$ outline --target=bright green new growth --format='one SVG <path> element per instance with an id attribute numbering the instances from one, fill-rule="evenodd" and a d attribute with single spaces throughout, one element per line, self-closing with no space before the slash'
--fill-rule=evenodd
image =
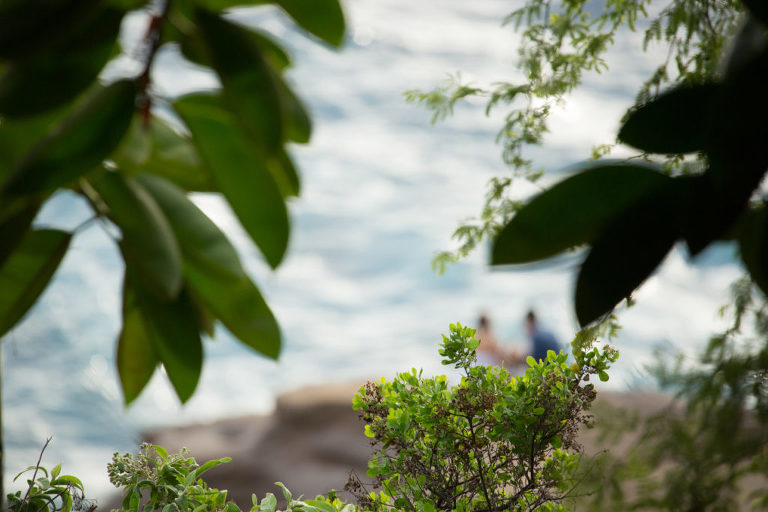
<path id="1" fill-rule="evenodd" d="M 186 449 L 171 455 L 162 447 L 143 443 L 138 455 L 115 453 L 107 467 L 110 482 L 118 488 L 123 488 L 124 497 L 121 510 L 125 512 L 153 511 L 172 512 L 212 512 L 217 511 L 238 512 L 241 510 L 232 502 L 227 502 L 227 492 L 211 488 L 199 477 L 206 471 L 232 459 L 226 458 L 211 460 L 199 466 Z"/>
<path id="2" fill-rule="evenodd" d="M 6 496 L 8 512 L 70 512 L 74 510 L 81 512 L 91 512 L 96 508 L 91 501 L 85 499 L 83 484 L 77 477 L 70 475 L 61 475 L 61 464 L 56 465 L 50 472 L 41 465 L 42 456 L 50 441 L 49 437 L 41 451 L 40 456 L 36 464 L 28 467 L 14 477 L 14 482 L 23 475 L 32 472 L 31 477 L 27 479 L 27 489 L 24 493 L 20 490 L 15 493 L 10 493 Z"/>
<path id="3" fill-rule="evenodd" d="M 568 364 L 566 354 L 549 352 L 545 362 L 528 358 L 529 367 L 523 376 L 513 377 L 505 368 L 476 366 L 475 348 L 479 345 L 474 329 L 457 324 L 451 326 L 450 336 L 443 336 L 443 364 L 452 364 L 464 374 L 459 385 L 450 386 L 446 377 L 424 378 L 420 372 L 401 373 L 393 380 L 366 384 L 355 397 L 354 406 L 366 423 L 365 431 L 378 450 L 369 463 L 368 476 L 374 479 L 370 486 L 353 476 L 345 488 L 358 498 L 361 508 L 378 512 L 386 510 L 428 512 L 440 511 L 565 510 L 561 502 L 575 485 L 574 476 L 579 459 L 576 435 L 580 427 L 591 420 L 587 412 L 596 394 L 589 380 L 592 375 L 607 380 L 605 371 L 619 355 L 613 348 L 577 350 L 574 363 Z"/>

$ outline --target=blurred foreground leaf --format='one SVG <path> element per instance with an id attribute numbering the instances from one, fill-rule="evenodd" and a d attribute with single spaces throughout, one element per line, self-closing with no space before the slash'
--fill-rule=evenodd
<path id="1" fill-rule="evenodd" d="M 21 319 L 45 289 L 67 250 L 72 237 L 71 233 L 50 229 L 29 231 L 16 249 L 7 259 L 0 269 L 0 337 L 4 334 Z"/>
<path id="2" fill-rule="evenodd" d="M 213 222 L 190 201 L 180 189 L 160 178 L 148 175 L 141 175 L 137 179 L 155 199 L 166 215 L 179 241 L 184 259 L 184 274 L 190 286 L 205 305 L 235 336 L 248 346 L 269 357 L 276 358 L 280 350 L 280 333 L 277 323 L 258 290 L 243 270 L 236 252 L 229 241 Z"/>
<path id="3" fill-rule="evenodd" d="M 207 94 L 197 94 L 180 98 L 174 106 L 190 129 L 197 148 L 218 187 L 227 199 L 246 230 L 261 250 L 269 264 L 274 268 L 281 262 L 287 246 L 289 231 L 287 211 L 282 195 L 267 164 L 253 147 L 248 138 L 237 127 L 237 122 L 229 111 L 221 106 L 218 98 Z M 254 200 L 253 191 L 259 191 L 258 200 Z"/>
<path id="4" fill-rule="evenodd" d="M 670 179 L 647 165 L 599 163 L 587 170 L 565 179 L 535 197 L 517 213 L 498 235 L 494 243 L 491 260 L 492 265 L 526 263 L 550 257 L 570 248 L 590 243 L 613 218 L 643 197 L 665 185 Z"/>

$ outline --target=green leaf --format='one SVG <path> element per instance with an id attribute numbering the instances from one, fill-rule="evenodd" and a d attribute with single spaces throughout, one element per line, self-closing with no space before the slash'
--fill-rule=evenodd
<path id="1" fill-rule="evenodd" d="M 124 177 L 116 172 L 104 172 L 92 179 L 91 183 L 109 209 L 109 216 L 121 230 L 122 236 L 121 247 L 127 259 L 131 260 L 137 279 L 160 300 L 171 301 L 177 296 L 182 285 L 181 255 L 174 233 L 163 212 L 151 196 L 132 179 Z"/>
<path id="2" fill-rule="evenodd" d="M 268 306 L 241 266 L 238 255 L 227 238 L 210 219 L 193 204 L 179 188 L 161 178 L 148 175 L 140 175 L 136 179 L 152 196 L 163 211 L 176 234 L 184 259 L 184 273 L 188 283 L 205 306 L 242 342 L 261 353 L 273 358 L 278 356 L 281 344 L 279 328 Z"/>
<path id="3" fill-rule="evenodd" d="M 149 158 L 142 168 L 142 172 L 150 173 L 165 177 L 186 190 L 193 191 L 213 191 L 214 187 L 211 176 L 203 164 L 200 157 L 189 136 L 183 135 L 176 129 L 161 119 L 153 116 L 149 126 L 149 134 L 151 145 L 151 153 Z"/>
<path id="4" fill-rule="evenodd" d="M 222 512 L 241 512 L 240 508 L 233 502 L 230 501 L 225 504 Z"/>
<path id="5" fill-rule="evenodd" d="M 601 381 L 605 382 L 609 380 L 609 375 L 604 371 L 599 371 L 598 376 L 600 381 Z"/>
<path id="6" fill-rule="evenodd" d="M 764 205 L 759 209 L 749 212 L 745 217 L 739 237 L 739 245 L 741 258 L 752 279 L 767 296 L 768 294 L 768 208 Z"/>
<path id="7" fill-rule="evenodd" d="M 205 472 L 212 468 L 225 463 L 231 462 L 231 457 L 225 457 L 223 458 L 208 461 L 196 469 L 194 473 L 194 478 L 196 479 Z"/>
<path id="8" fill-rule="evenodd" d="M 618 134 L 619 140 L 646 152 L 667 154 L 684 153 L 704 150 L 710 135 L 713 108 L 720 89 L 719 84 L 701 84 L 692 86 L 681 86 L 666 92 L 655 99 L 632 112 Z"/>
<path id="9" fill-rule="evenodd" d="M 190 137 L 166 121 L 156 116 L 152 116 L 149 121 L 145 121 L 144 116 L 136 114 L 126 137 L 110 158 L 122 172 L 133 175 L 142 172 L 162 176 L 188 191 L 213 191 L 214 187 L 210 175 L 203 165 Z"/>
<path id="10" fill-rule="evenodd" d="M 9 63 L 0 77 L 0 113 L 6 116 L 15 117 L 33 115 L 56 107 L 70 101 L 92 84 L 103 67 L 112 54 L 124 12 L 117 9 L 96 9 L 96 16 L 86 16 L 87 22 L 76 32 L 71 33 L 69 38 L 57 42 L 55 46 L 46 51 Z"/>
<path id="11" fill-rule="evenodd" d="M 173 23 L 174 17 L 169 20 L 171 25 L 170 34 L 166 37 L 170 40 L 178 40 L 183 56 L 193 62 L 208 67 L 212 67 L 211 59 L 203 44 L 202 40 L 197 34 L 183 31 Z M 282 70 L 291 66 L 291 59 L 285 50 L 277 43 L 261 31 L 248 27 L 247 32 L 253 43 L 261 49 L 261 53 L 276 70 Z M 186 20 L 185 26 L 190 27 L 194 26 L 192 20 Z M 175 19 L 183 19 L 187 17 L 179 12 Z"/>
<path id="12" fill-rule="evenodd" d="M 345 30 L 345 22 L 343 12 L 338 0 L 315 0 L 311 1 L 301 0 L 276 0 L 276 3 L 282 7 L 302 28 L 333 46 L 338 47 L 342 44 Z"/>
<path id="13" fill-rule="evenodd" d="M 218 99 L 211 95 L 197 94 L 180 98 L 174 106 L 190 129 L 199 152 L 219 188 L 230 204 L 246 230 L 261 250 L 269 264 L 274 268 L 279 264 L 283 257 L 287 246 L 289 231 L 287 210 L 279 188 L 266 163 L 254 150 L 247 137 L 239 130 L 232 114 L 220 106 Z"/>
<path id="14" fill-rule="evenodd" d="M 582 265 L 577 279 L 575 295 L 576 315 L 581 326 L 586 326 L 612 310 L 618 302 L 626 298 L 639 286 L 662 261 L 681 233 L 681 217 L 685 180 L 675 179 L 668 182 L 667 186 L 646 197 L 628 208 L 613 220 L 599 235 Z"/>
<path id="15" fill-rule="evenodd" d="M 613 218 L 644 196 L 663 186 L 670 178 L 645 165 L 600 163 L 564 180 L 535 197 L 501 230 L 494 243 L 491 260 L 492 265 L 527 263 L 553 256 L 569 248 L 590 243 Z"/>
<path id="16" fill-rule="evenodd" d="M 134 109 L 136 86 L 133 81 L 123 80 L 97 90 L 70 115 L 41 141 L 33 147 L 15 168 L 1 190 L 3 196 L 10 197 L 51 190 L 63 185 L 96 168 L 117 146 L 128 128 Z"/>
<path id="17" fill-rule="evenodd" d="M 143 113 L 136 112 L 133 117 L 128 129 L 120 143 L 110 155 L 108 159 L 124 173 L 128 174 L 137 172 L 147 163 L 152 149 L 149 134 L 148 126 Z"/>
<path id="18" fill-rule="evenodd" d="M 333 46 L 338 47 L 343 41 L 345 26 L 344 14 L 338 0 L 244 0 L 196 0 L 197 4 L 213 11 L 219 11 L 237 6 L 254 5 L 262 5 L 268 3 L 273 3 L 278 5 L 288 14 L 305 30 Z"/>
<path id="19" fill-rule="evenodd" d="M 56 479 L 59 475 L 61 471 L 61 463 L 58 463 L 51 471 L 51 479 L 56 480 Z"/>
<path id="20" fill-rule="evenodd" d="M 82 491 L 84 488 L 81 480 L 73 475 L 62 475 L 54 480 L 54 485 L 66 485 L 74 487 Z"/>
<path id="21" fill-rule="evenodd" d="M 274 512 L 277 505 L 277 501 L 273 493 L 266 493 L 265 497 L 262 499 L 260 507 L 261 512 Z"/>
<path id="22" fill-rule="evenodd" d="M 68 492 L 64 494 L 64 506 L 62 510 L 62 512 L 71 512 L 71 511 L 73 507 L 73 499 L 72 495 Z"/>
<path id="23" fill-rule="evenodd" d="M 276 484 L 282 491 L 284 497 L 287 504 L 290 504 L 292 499 L 292 495 L 291 493 L 282 482 L 275 482 L 275 486 Z"/>
<path id="24" fill-rule="evenodd" d="M 19 162 L 38 140 L 53 129 L 67 113 L 63 107 L 37 116 L 20 119 L 4 119 L 0 124 L 0 155 L 4 155 L 0 160 L 0 184 L 5 181 Z"/>
<path id="25" fill-rule="evenodd" d="M 72 237 L 71 233 L 50 229 L 34 230 L 27 233 L 15 251 L 9 256 L 0 270 L 0 337 L 9 331 L 26 313 L 46 287 L 66 252 Z"/>
<path id="26" fill-rule="evenodd" d="M 336 508 L 332 505 L 322 500 L 316 499 L 318 500 L 306 500 L 307 504 L 321 510 L 323 512 L 337 512 Z"/>
<path id="27" fill-rule="evenodd" d="M 534 415 L 540 415 L 544 414 L 545 410 L 543 407 L 536 407 L 538 408 L 534 408 L 532 412 L 533 412 Z"/>
<path id="28" fill-rule="evenodd" d="M 143 316 L 136 302 L 135 294 L 127 283 L 124 283 L 123 292 L 123 322 L 121 332 L 118 339 L 117 354 L 117 367 L 125 402 L 127 406 L 134 401 L 149 382 L 159 362 L 156 352 Z"/>
<path id="29" fill-rule="evenodd" d="M 287 140 L 293 141 L 299 143 L 308 143 L 311 137 L 312 125 L 311 120 L 302 102 L 280 77 L 276 75 L 275 80 L 277 86 L 284 124 L 284 135 Z"/>
<path id="30" fill-rule="evenodd" d="M 768 116 L 768 103 L 764 101 L 765 91 L 764 85 L 768 80 L 768 47 L 723 81 L 723 90 L 714 113 L 710 140 L 707 145 L 708 169 L 697 181 L 697 188 L 692 197 L 685 238 L 692 256 L 698 254 L 711 242 L 725 235 L 748 207 L 748 202 L 760 184 L 768 167 L 768 126 L 764 121 Z"/>
<path id="31" fill-rule="evenodd" d="M 273 72 L 262 55 L 259 46 L 254 43 L 247 30 L 203 9 L 198 9 L 196 16 L 201 33 L 211 58 L 212 66 L 221 79 L 223 91 L 223 97 L 230 108 L 242 122 L 258 147 L 266 155 L 272 154 L 281 146 L 283 134 L 283 125 L 281 103 Z"/>
<path id="32" fill-rule="evenodd" d="M 148 332 L 158 358 L 163 365 L 179 399 L 184 403 L 192 396 L 199 380 L 203 359 L 202 343 L 195 320 L 199 312 L 185 287 L 172 302 L 159 301 L 153 294 L 146 291 L 133 277 L 135 273 L 130 264 L 131 259 L 126 259 L 126 280 L 135 292 L 136 302 L 141 312 Z"/>
<path id="33" fill-rule="evenodd" d="M 29 231 L 33 221 L 37 214 L 40 208 L 40 203 L 31 203 L 6 219 L 0 220 L 0 251 L 0 268 Z"/>
<path id="34" fill-rule="evenodd" d="M 277 154 L 275 158 L 270 161 L 270 169 L 284 197 L 293 196 L 298 196 L 300 192 L 300 180 L 297 172 L 289 153 L 282 151 Z"/>

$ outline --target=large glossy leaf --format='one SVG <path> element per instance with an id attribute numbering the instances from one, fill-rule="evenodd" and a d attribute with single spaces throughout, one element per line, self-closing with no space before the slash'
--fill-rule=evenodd
<path id="1" fill-rule="evenodd" d="M 768 124 L 764 123 L 768 115 L 768 102 L 764 101 L 765 85 L 768 80 L 768 48 L 725 79 L 714 114 L 713 129 L 706 149 L 709 165 L 699 184 L 699 191 L 695 194 L 691 203 L 690 221 L 685 236 L 690 252 L 695 255 L 702 251 L 707 245 L 727 232 L 747 208 L 750 198 L 761 182 L 768 167 Z"/>
<path id="2" fill-rule="evenodd" d="M 201 160 L 189 136 L 182 134 L 180 130 L 155 115 L 146 123 L 142 116 L 136 115 L 128 134 L 116 151 L 110 157 L 121 171 L 134 175 L 141 172 L 154 174 L 165 178 L 188 191 L 214 191 L 214 186 L 211 177 Z"/>
<path id="3" fill-rule="evenodd" d="M 165 177 L 186 190 L 191 191 L 213 191 L 214 187 L 210 173 L 205 167 L 189 135 L 183 135 L 176 129 L 161 119 L 155 117 L 150 121 L 149 132 L 152 147 L 149 159 L 143 167 L 143 171 Z"/>
<path id="4" fill-rule="evenodd" d="M 762 207 L 748 213 L 742 223 L 739 238 L 740 256 L 753 280 L 768 296 L 768 208 Z"/>
<path id="5" fill-rule="evenodd" d="M 535 197 L 504 227 L 495 240 L 492 252 L 491 265 L 526 263 L 550 257 L 572 247 L 590 243 L 608 223 L 640 199 L 665 185 L 671 179 L 645 165 L 633 164 L 597 163 L 586 170 L 566 179 Z"/>
<path id="6" fill-rule="evenodd" d="M 258 46 L 254 44 L 247 30 L 203 9 L 198 9 L 197 18 L 201 33 L 211 58 L 212 65 L 222 81 L 224 99 L 253 137 L 255 145 L 263 150 L 265 154 L 273 154 L 281 146 L 283 137 L 283 125 L 281 103 L 273 73 Z"/>
<path id="7" fill-rule="evenodd" d="M 765 84 L 768 80 L 768 48 L 764 48 L 760 53 L 732 76 L 725 79 L 713 119 L 714 128 L 706 148 L 711 160 L 724 163 L 713 168 L 713 173 L 727 185 L 728 179 L 727 175 L 745 175 L 762 177 L 768 166 L 768 146 L 765 142 L 768 138 L 768 127 L 764 121 L 768 115 L 768 104 L 765 100 Z M 750 184 L 754 183 L 754 179 L 748 179 Z"/>
<path id="8" fill-rule="evenodd" d="M 126 406 L 135 400 L 150 380 L 159 362 L 151 336 L 136 300 L 135 294 L 126 279 L 124 283 L 123 295 L 122 328 L 118 340 L 116 362 Z"/>
<path id="9" fill-rule="evenodd" d="M 169 22 L 169 26 L 166 30 L 166 39 L 179 42 L 183 56 L 191 61 L 204 66 L 211 67 L 213 62 L 200 37 L 195 33 L 185 32 L 173 23 L 173 17 Z M 277 70 L 281 70 L 291 66 L 291 59 L 287 52 L 274 40 L 261 31 L 248 27 L 247 33 L 253 44 L 260 48 L 262 54 L 269 64 Z M 185 20 L 187 27 L 193 26 L 192 20 Z"/>
<path id="10" fill-rule="evenodd" d="M 97 10 L 98 14 L 94 16 L 77 32 L 47 51 L 10 63 L 0 77 L 0 114 L 12 117 L 25 116 L 40 113 L 68 102 L 91 85 L 113 52 L 124 11 L 109 8 Z"/>
<path id="11" fill-rule="evenodd" d="M 284 124 L 284 133 L 287 140 L 293 141 L 299 143 L 308 143 L 311 136 L 312 126 L 310 117 L 301 101 L 280 77 L 276 76 L 275 81 L 277 83 Z"/>
<path id="12" fill-rule="evenodd" d="M 0 269 L 0 336 L 6 333 L 24 316 L 46 287 L 66 252 L 72 237 L 71 233 L 50 229 L 30 231 Z"/>
<path id="13" fill-rule="evenodd" d="M 53 110 L 37 116 L 20 119 L 4 119 L 0 124 L 0 165 L 0 184 L 6 181 L 17 164 L 33 146 L 37 142 L 54 128 L 66 114 L 66 110 L 62 108 Z"/>
<path id="14" fill-rule="evenodd" d="M 273 175 L 284 196 L 298 196 L 300 192 L 300 179 L 291 157 L 287 152 L 281 150 L 271 161 L 270 169 L 273 171 Z"/>
<path id="15" fill-rule="evenodd" d="M 660 153 L 664 154 L 685 153 L 704 150 L 709 139 L 714 105 L 720 88 L 719 84 L 703 84 L 692 86 L 684 86 L 668 91 L 652 101 L 632 112 L 617 136 L 623 142 L 649 153 Z"/>
<path id="16" fill-rule="evenodd" d="M 337 47 L 343 42 L 345 27 L 344 13 L 338 0 L 231 0 L 194 0 L 200 5 L 210 10 L 219 11 L 232 7 L 244 5 L 261 5 L 269 3 L 277 4 L 297 22 L 303 29 L 330 44 Z"/>
<path id="17" fill-rule="evenodd" d="M 170 301 L 177 297 L 182 285 L 181 256 L 174 233 L 163 212 L 150 195 L 130 178 L 126 178 L 116 172 L 105 172 L 91 179 L 91 183 L 109 210 L 109 216 L 121 230 L 122 235 L 121 246 L 125 256 L 130 260 L 137 280 L 160 300 Z"/>
<path id="18" fill-rule="evenodd" d="M 184 258 L 184 272 L 189 285 L 204 304 L 242 342 L 261 353 L 273 358 L 278 356 L 281 342 L 279 328 L 270 310 L 257 289 L 243 270 L 236 252 L 227 238 L 210 219 L 187 198 L 182 190 L 161 178 L 148 175 L 142 175 L 136 178 L 155 199 L 163 210 L 177 235 Z"/>
<path id="19" fill-rule="evenodd" d="M 3 196 L 11 197 L 26 194 L 52 190 L 73 180 L 97 167 L 117 146 L 128 128 L 134 109 L 136 87 L 133 81 L 124 80 L 99 89 L 41 141 L 32 148 L 14 169 L 1 190 Z"/>
<path id="20" fill-rule="evenodd" d="M 345 29 L 344 15 L 338 0 L 315 0 L 311 1 L 301 0 L 275 0 L 279 5 L 303 28 L 331 45 L 338 47 L 343 41 Z"/>
<path id="21" fill-rule="evenodd" d="M 171 382 L 182 404 L 192 396 L 199 380 L 203 359 L 203 350 L 197 322 L 199 315 L 196 304 L 187 289 L 183 287 L 177 297 L 171 302 L 160 301 L 133 278 L 136 274 L 132 259 L 123 254 L 126 261 L 126 281 L 131 283 L 132 289 L 146 329 L 158 359 L 162 363 Z"/>
<path id="22" fill-rule="evenodd" d="M 27 206 L 6 219 L 0 220 L 0 268 L 29 231 L 33 220 L 37 214 L 40 208 L 40 203 L 32 203 Z"/>
<path id="23" fill-rule="evenodd" d="M 579 271 L 575 292 L 575 310 L 580 325 L 585 326 L 607 314 L 622 300 L 628 297 L 653 271 L 662 261 L 680 235 L 681 229 L 681 204 L 683 200 L 683 181 L 671 180 L 666 186 L 643 198 L 614 219 L 612 223 L 600 231 Z"/>
<path id="24" fill-rule="evenodd" d="M 253 148 L 248 137 L 239 130 L 237 122 L 229 111 L 221 106 L 218 97 L 204 94 L 197 94 L 181 98 L 173 105 L 191 131 L 197 148 L 219 189 L 223 193 L 246 230 L 261 250 L 269 264 L 274 268 L 279 264 L 286 250 L 289 233 L 288 215 L 282 195 L 267 164 Z"/>

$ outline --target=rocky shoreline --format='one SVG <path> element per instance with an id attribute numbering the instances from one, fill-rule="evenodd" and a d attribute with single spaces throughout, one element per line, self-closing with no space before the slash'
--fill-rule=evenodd
<path id="1" fill-rule="evenodd" d="M 211 486 L 228 490 L 229 496 L 244 510 L 250 509 L 252 492 L 261 497 L 267 492 L 280 493 L 274 482 L 281 481 L 296 495 L 311 497 L 333 489 L 342 490 L 352 471 L 364 476 L 371 450 L 370 442 L 363 434 L 363 425 L 350 405 L 362 382 L 305 388 L 285 393 L 278 398 L 274 413 L 267 416 L 251 416 L 230 418 L 210 423 L 164 428 L 144 433 L 144 440 L 164 446 L 171 452 L 186 446 L 199 463 L 212 459 L 229 456 L 232 462 L 217 467 L 206 473 L 206 479 Z M 601 392 L 595 405 L 597 416 L 602 406 L 611 406 L 644 416 L 670 405 L 669 396 L 658 393 L 617 393 Z M 587 430 L 580 438 L 586 454 L 594 453 L 602 448 L 597 441 L 595 432 Z M 612 446 L 611 450 L 623 450 L 622 446 Z"/>

